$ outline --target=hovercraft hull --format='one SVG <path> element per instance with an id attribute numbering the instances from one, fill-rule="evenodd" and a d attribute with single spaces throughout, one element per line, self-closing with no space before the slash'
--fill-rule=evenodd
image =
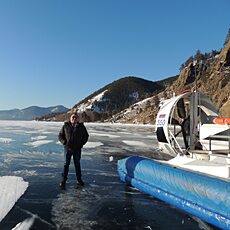
<path id="1" fill-rule="evenodd" d="M 154 160 L 137 156 L 133 156 L 122 159 L 118 161 L 118 171 L 121 181 L 125 182 L 140 190 L 181 209 L 211 224 L 223 229 L 230 229 L 230 200 L 229 196 L 230 192 L 230 184 L 228 180 L 221 179 L 203 174 L 179 168 Z"/>

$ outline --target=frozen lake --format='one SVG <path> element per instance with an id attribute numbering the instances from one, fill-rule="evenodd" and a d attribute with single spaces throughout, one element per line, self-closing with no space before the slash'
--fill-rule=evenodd
<path id="1" fill-rule="evenodd" d="M 62 191 L 59 187 L 64 158 L 62 145 L 58 141 L 57 135 L 63 123 L 26 121 L 0 121 L 0 176 L 10 175 L 23 177 L 29 184 L 28 189 L 0 224 L 0 230 L 10 230 L 18 223 L 29 217 L 34 216 L 34 222 L 31 229 L 93 229 L 97 230 L 102 229 L 118 230 L 127 229 L 213 229 L 212 227 L 193 217 L 163 202 L 126 185 L 120 181 L 117 172 L 117 160 L 130 155 L 142 155 L 152 157 L 156 159 L 168 159 L 167 155 L 161 155 L 156 151 L 157 142 L 153 126 L 117 125 L 85 123 L 90 136 L 88 143 L 83 149 L 81 162 L 83 178 L 86 184 L 83 188 L 77 187 L 73 163 L 71 162 L 70 172 L 66 190 Z"/>

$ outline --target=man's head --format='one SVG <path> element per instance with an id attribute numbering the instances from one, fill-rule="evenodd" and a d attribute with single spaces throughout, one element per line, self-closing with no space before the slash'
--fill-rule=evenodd
<path id="1" fill-rule="evenodd" d="M 77 122 L 78 117 L 77 113 L 72 113 L 70 117 L 70 121 L 72 124 L 76 124 Z"/>

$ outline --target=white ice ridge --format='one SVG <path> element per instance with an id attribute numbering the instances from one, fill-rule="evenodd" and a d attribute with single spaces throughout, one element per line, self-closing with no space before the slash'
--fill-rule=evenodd
<path id="1" fill-rule="evenodd" d="M 11 138 L 0 138 L 0 142 L 5 143 L 9 143 L 15 141 Z"/>
<path id="2" fill-rule="evenodd" d="M 36 147 L 47 144 L 53 142 L 53 140 L 37 140 L 37 141 L 25 143 L 25 145 L 32 146 L 32 147 Z"/>
<path id="3" fill-rule="evenodd" d="M 102 142 L 87 142 L 85 146 L 83 147 L 86 148 L 94 148 L 100 146 L 104 145 L 103 144 Z"/>
<path id="4" fill-rule="evenodd" d="M 47 138 L 47 136 L 38 136 L 34 137 L 31 137 L 31 140 L 42 140 Z"/>
<path id="5" fill-rule="evenodd" d="M 123 144 L 124 143 L 131 146 L 148 147 L 147 146 L 144 142 L 139 141 L 135 141 L 123 140 Z"/>
<path id="6" fill-rule="evenodd" d="M 33 216 L 31 217 L 26 219 L 22 222 L 18 223 L 12 230 L 29 230 L 33 224 L 35 220 L 35 216 Z"/>
<path id="7" fill-rule="evenodd" d="M 89 133 L 93 136 L 106 136 L 110 138 L 119 138 L 120 136 L 106 133 L 95 133 L 91 132 Z"/>
<path id="8" fill-rule="evenodd" d="M 23 195 L 26 190 L 28 186 L 28 182 L 25 182 L 22 177 L 10 176 L 4 176 L 0 177 L 0 223 L 2 220 L 7 214 L 15 204 L 19 198 Z"/>

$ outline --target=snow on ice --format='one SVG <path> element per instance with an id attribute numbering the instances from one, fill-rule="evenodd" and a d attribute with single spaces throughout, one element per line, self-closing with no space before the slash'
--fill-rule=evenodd
<path id="1" fill-rule="evenodd" d="M 24 178 L 13 176 L 4 176 L 0 177 L 0 223 L 2 220 L 11 209 L 17 201 L 24 193 L 26 190 L 28 186 L 28 182 L 26 182 L 22 179 Z"/>

